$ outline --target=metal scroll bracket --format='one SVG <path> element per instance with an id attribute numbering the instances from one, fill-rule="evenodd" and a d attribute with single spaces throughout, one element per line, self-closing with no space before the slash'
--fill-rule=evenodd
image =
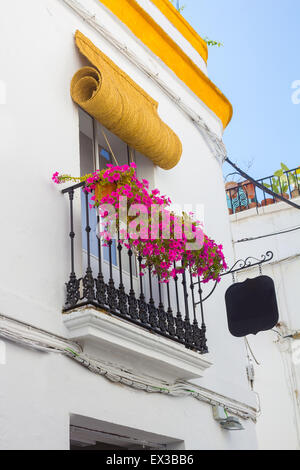
<path id="1" fill-rule="evenodd" d="M 258 266 L 259 268 L 260 276 L 262 273 L 262 265 L 270 262 L 274 257 L 273 251 L 269 251 L 265 253 L 267 254 L 262 255 L 260 259 L 253 257 L 248 257 L 244 260 L 240 260 L 236 261 L 232 267 L 221 274 L 221 277 L 232 274 L 234 280 L 234 274 L 253 267 Z M 206 297 L 202 298 L 202 290 L 201 283 L 202 283 L 200 279 L 193 285 L 198 285 L 200 297 L 200 301 L 195 303 L 195 306 L 202 304 L 211 297 L 215 290 L 218 284 L 217 280 L 210 292 Z"/>

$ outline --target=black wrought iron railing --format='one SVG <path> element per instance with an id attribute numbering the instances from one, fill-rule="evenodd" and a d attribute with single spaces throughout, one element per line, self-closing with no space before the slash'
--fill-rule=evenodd
<path id="1" fill-rule="evenodd" d="M 292 199 L 300 196 L 300 173 L 299 168 L 287 171 L 282 171 L 280 175 L 273 175 L 256 181 L 262 186 L 262 189 L 258 188 L 255 184 L 247 180 L 239 183 L 226 183 L 227 206 L 230 214 L 234 214 L 254 208 L 264 207 L 282 201 L 277 195 L 286 199 Z M 275 194 L 271 197 L 263 188 L 269 189 Z"/>
<path id="2" fill-rule="evenodd" d="M 95 221 L 99 223 L 99 216 L 94 208 L 90 208 L 89 194 L 81 190 L 85 184 L 78 184 L 61 191 L 69 196 L 70 226 L 70 272 L 69 279 L 66 285 L 66 303 L 64 309 L 65 313 L 81 306 L 91 305 L 164 337 L 182 344 L 187 348 L 203 354 L 208 352 L 202 300 L 202 291 L 200 279 L 196 282 L 189 272 L 185 272 L 166 284 L 161 284 L 150 268 L 145 276 L 140 276 L 143 259 L 140 255 L 137 259 L 132 250 L 127 250 L 123 245 L 112 240 L 104 247 L 97 230 L 94 230 Z M 75 191 L 81 191 L 82 215 L 82 241 L 81 246 L 75 246 L 76 235 L 74 229 L 74 197 Z M 82 250 L 82 259 L 83 273 L 77 275 L 75 263 L 75 250 Z"/>

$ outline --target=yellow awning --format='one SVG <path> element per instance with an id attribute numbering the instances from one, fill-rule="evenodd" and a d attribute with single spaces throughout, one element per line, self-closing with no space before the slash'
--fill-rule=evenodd
<path id="1" fill-rule="evenodd" d="M 74 76 L 71 83 L 71 96 L 74 101 L 110 131 L 116 135 L 130 146 L 153 161 L 157 165 L 164 169 L 171 169 L 179 162 L 182 152 L 182 146 L 179 137 L 160 118 L 158 114 L 158 103 L 154 100 L 124 72 L 79 31 L 76 31 L 75 38 L 77 47 L 94 67 L 82 67 Z"/>

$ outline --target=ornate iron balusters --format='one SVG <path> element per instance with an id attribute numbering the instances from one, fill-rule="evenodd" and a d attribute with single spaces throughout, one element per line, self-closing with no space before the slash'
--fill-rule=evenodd
<path id="1" fill-rule="evenodd" d="M 148 268 L 149 279 L 149 283 L 150 297 L 148 305 L 149 321 L 150 326 L 155 329 L 157 329 L 158 325 L 157 311 L 153 298 L 152 279 L 151 267 Z"/>
<path id="2" fill-rule="evenodd" d="M 167 315 L 164 309 L 164 306 L 162 300 L 162 294 L 161 287 L 162 289 L 161 280 L 159 276 L 158 277 L 158 281 L 159 297 L 158 316 L 158 322 L 160 330 L 164 333 L 168 332 L 167 331 Z"/>
<path id="3" fill-rule="evenodd" d="M 123 248 L 120 242 L 118 242 L 118 246 L 117 248 L 118 252 L 119 268 L 119 278 L 120 280 L 118 292 L 118 309 L 122 315 L 126 316 L 128 314 L 127 303 L 127 296 L 125 292 L 125 288 L 123 282 L 122 258 L 122 250 Z M 118 234 L 118 238 L 119 240 L 119 236 Z"/>
<path id="4" fill-rule="evenodd" d="M 107 288 L 107 302 L 111 313 L 116 313 L 116 310 L 118 305 L 117 294 L 117 290 L 116 290 L 113 278 L 112 257 L 112 240 L 109 240 L 107 244 L 108 244 L 109 252 L 109 280 Z"/>
<path id="5" fill-rule="evenodd" d="M 171 306 L 170 297 L 170 287 L 168 282 L 167 284 L 167 294 L 168 304 L 167 315 L 168 331 L 171 337 L 174 337 L 176 333 L 175 326 L 175 320 Z"/>
<path id="6" fill-rule="evenodd" d="M 192 282 L 191 272 L 191 298 L 189 298 L 186 272 L 182 271 L 183 298 L 178 286 L 178 275 L 174 280 L 174 286 L 169 282 L 164 288 L 158 277 L 154 275 L 158 283 L 158 289 L 153 290 L 153 272 L 150 266 L 148 269 L 150 294 L 147 302 L 145 296 L 145 285 L 140 275 L 139 286 L 140 290 L 138 299 L 134 288 L 133 265 L 134 254 L 132 250 L 128 251 L 129 262 L 130 290 L 127 295 L 124 282 L 124 272 L 122 264 L 123 258 L 123 247 L 120 243 L 115 247 L 113 240 L 107 241 L 109 260 L 107 272 L 103 261 L 99 222 L 101 217 L 97 213 L 97 220 L 99 231 L 97 238 L 98 272 L 97 278 L 93 280 L 92 267 L 92 246 L 89 206 L 89 198 L 86 192 L 83 206 L 86 210 L 84 224 L 86 235 L 87 267 L 84 279 L 77 279 L 74 266 L 74 237 L 73 204 L 74 190 L 85 186 L 81 183 L 62 191 L 69 194 L 70 208 L 71 271 L 67 287 L 66 311 L 78 306 L 90 303 L 110 313 L 121 316 L 127 320 L 144 327 L 151 331 L 183 344 L 187 348 L 196 350 L 202 353 L 207 352 L 206 339 L 205 335 L 206 331 L 202 306 L 201 304 L 202 327 L 199 328 L 196 316 L 196 306 L 204 302 L 207 298 L 203 298 L 199 279 L 199 288 L 200 302 L 195 302 L 194 287 L 197 284 Z M 113 260 L 113 252 L 115 248 L 118 255 L 119 287 L 115 287 Z M 194 320 L 191 325 L 189 305 L 193 301 L 193 308 Z M 143 257 L 138 256 L 138 269 L 141 274 Z M 184 320 L 181 313 L 181 297 L 185 312 Z M 172 308 L 171 300 L 173 295 L 176 300 L 176 307 Z M 83 294 L 80 298 L 81 286 L 82 281 Z"/>
<path id="7" fill-rule="evenodd" d="M 179 298 L 178 285 L 178 276 L 176 275 L 174 279 L 175 285 L 176 300 L 177 308 L 177 313 L 175 322 L 176 324 L 176 334 L 177 338 L 181 341 L 184 341 L 185 337 L 184 330 L 184 324 L 180 310 Z M 176 270 L 176 265 L 174 262 L 174 267 Z"/>
<path id="8" fill-rule="evenodd" d="M 87 302 L 94 302 L 95 300 L 94 280 L 92 271 L 91 266 L 91 262 L 90 239 L 90 234 L 91 230 L 89 218 L 89 204 L 88 193 L 86 192 L 84 193 L 85 197 L 86 217 L 86 225 L 85 232 L 86 230 L 87 252 L 87 265 L 86 274 L 83 279 L 83 298 L 87 300 Z"/>
<path id="9" fill-rule="evenodd" d="M 193 315 L 194 318 L 192 327 L 193 335 L 193 342 L 196 349 L 201 349 L 202 345 L 201 331 L 199 328 L 197 319 L 196 314 L 196 310 L 195 297 L 194 290 L 195 286 L 193 281 L 193 277 L 190 269 L 190 287 L 192 295 Z"/>
<path id="10" fill-rule="evenodd" d="M 192 327 L 190 321 L 189 312 L 188 295 L 187 288 L 186 273 L 184 269 L 182 268 L 183 269 L 182 276 L 183 294 L 184 298 L 185 312 L 184 326 L 185 330 L 185 340 L 186 344 L 188 347 L 192 347 L 193 343 L 193 334 Z"/>
<path id="11" fill-rule="evenodd" d="M 73 204 L 74 196 L 74 189 L 72 189 L 67 193 L 69 194 L 70 212 L 70 233 L 69 233 L 71 245 L 71 271 L 68 283 L 66 283 L 67 296 L 66 297 L 66 305 L 72 307 L 76 305 L 80 298 L 80 279 L 77 279 L 75 272 L 74 251 L 74 240 L 75 236 L 74 227 Z"/>
<path id="12" fill-rule="evenodd" d="M 100 308 L 104 308 L 107 303 L 106 294 L 106 285 L 104 281 L 104 278 L 102 270 L 102 254 L 101 250 L 100 227 L 100 217 L 98 212 L 97 217 L 97 222 L 98 232 L 97 237 L 98 259 L 98 275 L 96 281 L 95 279 L 96 289 L 96 296 L 97 304 L 98 302 Z"/>
<path id="13" fill-rule="evenodd" d="M 132 261 L 133 253 L 131 249 L 129 249 L 128 252 L 129 259 L 130 279 L 130 290 L 128 298 L 129 310 L 129 314 L 131 318 L 135 320 L 138 319 L 138 316 L 137 301 L 133 287 L 133 278 Z"/>
<path id="14" fill-rule="evenodd" d="M 139 267 L 140 287 L 140 296 L 138 301 L 139 313 L 139 317 L 140 321 L 144 324 L 147 324 L 148 322 L 147 304 L 146 301 L 144 293 L 143 285 L 142 272 L 141 263 L 142 265 L 142 256 L 138 256 Z"/>
<path id="15" fill-rule="evenodd" d="M 200 304 L 201 311 L 201 315 L 202 325 L 201 323 L 200 350 L 202 354 L 204 354 L 209 352 L 207 346 L 206 331 L 206 327 L 204 319 L 203 300 L 202 295 L 202 291 L 200 278 L 198 277 L 199 292 Z"/>

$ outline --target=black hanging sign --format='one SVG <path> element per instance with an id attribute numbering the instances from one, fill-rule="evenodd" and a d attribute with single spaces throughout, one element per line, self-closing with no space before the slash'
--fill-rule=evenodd
<path id="1" fill-rule="evenodd" d="M 236 337 L 244 337 L 250 334 L 256 335 L 258 332 L 271 330 L 278 322 L 279 316 L 275 288 L 273 280 L 267 276 L 260 276 L 253 279 L 247 279 L 245 282 L 233 284 L 227 291 L 225 295 L 229 332 Z"/>

